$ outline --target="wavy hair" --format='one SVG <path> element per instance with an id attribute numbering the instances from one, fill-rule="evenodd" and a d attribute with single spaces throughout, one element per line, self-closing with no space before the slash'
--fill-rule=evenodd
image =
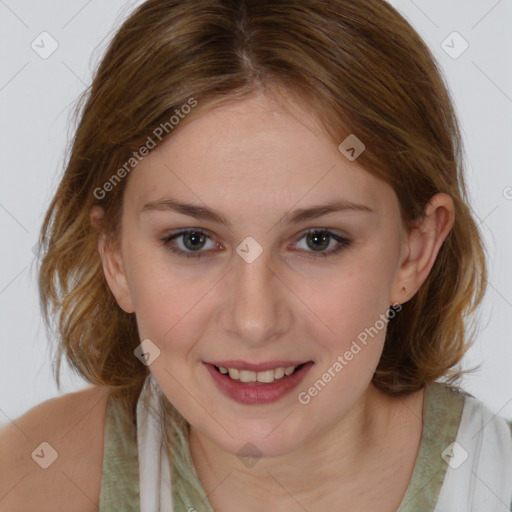
<path id="1" fill-rule="evenodd" d="M 43 318 L 56 343 L 55 376 L 60 387 L 60 365 L 64 354 L 73 368 L 90 383 L 108 388 L 134 420 L 136 402 L 149 369 L 134 356 L 134 350 L 140 343 L 135 316 L 122 311 L 106 283 L 98 250 L 98 231 L 91 226 L 89 211 L 97 203 L 106 210 L 102 228 L 114 243 L 119 243 L 119 221 L 127 175 L 98 200 L 97 193 L 141 147 L 157 126 L 165 122 L 193 96 L 198 103 L 197 113 L 218 101 L 241 100 L 261 91 L 280 91 L 281 97 L 295 98 L 311 110 L 336 146 L 352 132 L 367 145 L 357 162 L 370 173 L 387 182 L 397 194 L 405 227 L 411 227 L 423 214 L 426 204 L 437 192 L 449 193 L 455 204 L 455 222 L 426 281 L 389 324 L 382 356 L 372 382 L 387 393 L 411 392 L 441 378 L 454 385 L 463 373 L 458 364 L 473 340 L 472 315 L 484 295 L 487 279 L 484 249 L 479 229 L 471 212 L 463 175 L 464 157 L 457 117 L 439 65 L 416 31 L 391 5 L 381 0 L 148 0 L 135 9 L 116 32 L 76 110 L 77 125 L 61 178 L 41 226 L 39 245 L 42 252 L 38 282 Z M 161 139 L 171 137 L 186 123 L 187 119 Z"/>

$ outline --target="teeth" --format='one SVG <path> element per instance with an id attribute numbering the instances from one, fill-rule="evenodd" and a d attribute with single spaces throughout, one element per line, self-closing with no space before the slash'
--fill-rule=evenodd
<path id="1" fill-rule="evenodd" d="M 295 370 L 296 366 L 285 367 L 281 367 L 264 371 L 257 372 L 248 370 L 241 370 L 234 368 L 219 367 L 220 373 L 229 375 L 230 378 L 234 380 L 238 380 L 244 383 L 260 382 L 261 383 L 271 383 L 282 378 L 286 375 L 287 376 L 291 375 Z"/>
<path id="2" fill-rule="evenodd" d="M 266 383 L 270 383 L 274 381 L 274 370 L 267 370 L 269 371 L 264 371 L 256 373 L 257 381 L 259 382 Z"/>
<path id="3" fill-rule="evenodd" d="M 246 383 L 249 382 L 256 382 L 257 378 L 257 373 L 253 371 L 245 370 L 240 370 L 239 373 L 239 380 Z"/>
<path id="4" fill-rule="evenodd" d="M 282 378 L 285 374 L 285 369 L 283 368 L 276 368 L 274 371 L 274 378 L 277 380 Z"/>

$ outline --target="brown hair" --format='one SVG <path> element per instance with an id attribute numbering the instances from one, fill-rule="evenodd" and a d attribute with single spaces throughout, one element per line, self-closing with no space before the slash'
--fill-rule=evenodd
<path id="1" fill-rule="evenodd" d="M 58 353 L 55 359 L 57 383 L 63 353 L 77 371 L 91 383 L 109 388 L 132 414 L 148 369 L 132 353 L 140 343 L 134 314 L 126 314 L 116 302 L 106 282 L 97 248 L 98 232 L 90 225 L 89 210 L 96 203 L 106 209 L 103 228 L 118 244 L 123 192 L 128 177 L 120 180 L 99 200 L 95 194 L 128 161 L 159 125 L 168 121 L 174 112 L 194 97 L 202 109 L 221 99 L 243 99 L 261 90 L 281 90 L 310 108 L 336 146 L 352 132 L 367 146 L 357 163 L 392 186 L 397 194 L 405 226 L 410 227 L 423 213 L 428 200 L 439 191 L 451 195 L 455 206 L 455 223 L 443 245 L 427 281 L 388 325 L 384 350 L 373 380 L 379 388 L 391 393 L 414 391 L 443 376 L 452 384 L 462 375 L 457 366 L 470 343 L 467 321 L 482 299 L 486 283 L 486 266 L 480 233 L 469 209 L 463 175 L 462 141 L 456 117 L 442 74 L 427 46 L 404 18 L 384 0 L 147 0 L 132 13 L 113 38 L 86 94 L 65 171 L 42 224 L 39 247 L 44 251 L 39 274 L 40 297 L 46 327 L 57 315 Z M 180 123 L 166 137 L 171 136 L 185 123 Z"/>

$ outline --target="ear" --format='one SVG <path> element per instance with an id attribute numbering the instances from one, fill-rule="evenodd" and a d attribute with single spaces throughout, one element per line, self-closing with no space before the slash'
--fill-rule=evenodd
<path id="1" fill-rule="evenodd" d="M 410 230 L 404 242 L 404 249 L 402 253 L 402 260 L 394 281 L 390 300 L 390 304 L 402 304 L 412 298 L 427 278 L 434 264 L 439 251 L 445 239 L 449 233 L 454 223 L 454 206 L 452 198 L 447 194 L 439 193 L 431 198 L 418 225 Z"/>
<path id="2" fill-rule="evenodd" d="M 111 239 L 108 234 L 102 228 L 104 213 L 103 208 L 98 205 L 94 205 L 90 211 L 90 220 L 92 225 L 98 232 L 98 249 L 102 263 L 104 274 L 109 287 L 113 294 L 119 306 L 127 313 L 133 313 L 135 310 L 132 300 L 129 286 L 125 271 L 121 253 L 119 248 L 114 246 Z"/>

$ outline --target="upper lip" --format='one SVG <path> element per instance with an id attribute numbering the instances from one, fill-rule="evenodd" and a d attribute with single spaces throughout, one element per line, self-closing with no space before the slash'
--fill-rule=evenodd
<path id="1" fill-rule="evenodd" d="M 285 368 L 293 366 L 298 366 L 309 361 L 299 361 L 282 361 L 284 360 L 276 361 L 271 361 L 259 363 L 250 363 L 245 361 L 237 360 L 231 360 L 227 361 L 213 361 L 209 363 L 214 365 L 218 367 L 231 368 L 235 368 L 241 370 L 247 370 L 259 372 L 273 369 L 281 367 Z"/>

